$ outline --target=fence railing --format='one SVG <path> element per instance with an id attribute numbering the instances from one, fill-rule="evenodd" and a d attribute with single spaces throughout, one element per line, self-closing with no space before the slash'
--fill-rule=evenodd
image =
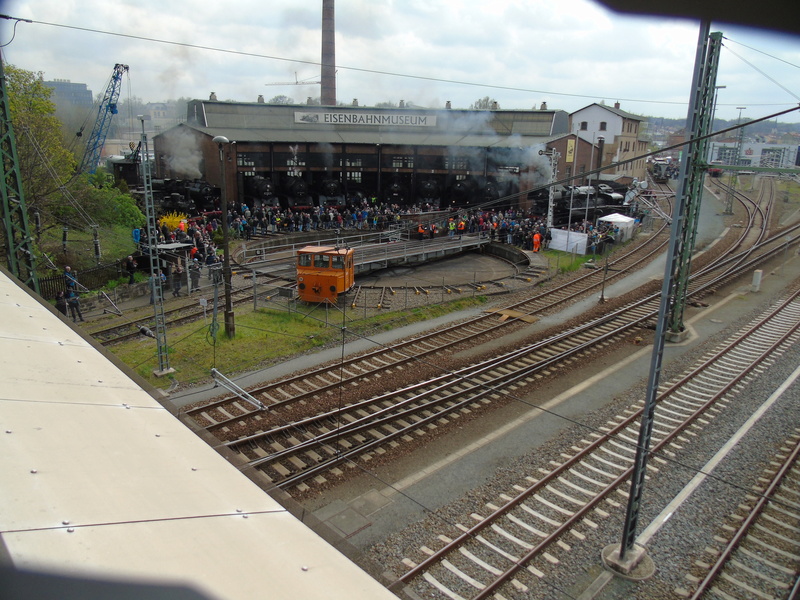
<path id="1" fill-rule="evenodd" d="M 109 263 L 81 271 L 76 273 L 78 284 L 78 291 L 82 292 L 99 289 L 103 287 L 110 281 L 118 278 L 123 275 L 123 263 L 120 259 L 112 263 Z M 55 296 L 57 292 L 66 290 L 66 282 L 64 273 L 53 276 L 39 279 L 40 292 L 42 297 L 48 300 L 52 300 Z"/>

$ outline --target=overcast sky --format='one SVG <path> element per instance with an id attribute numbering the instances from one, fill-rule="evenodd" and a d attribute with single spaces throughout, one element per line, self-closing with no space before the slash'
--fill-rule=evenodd
<path id="1" fill-rule="evenodd" d="M 640 115 L 685 118 L 699 30 L 699 21 L 620 16 L 589 0 L 337 0 L 336 11 L 337 100 L 349 104 L 356 97 L 362 106 L 401 99 L 419 106 L 443 108 L 448 99 L 454 108 L 463 108 L 488 95 L 506 109 L 529 109 L 547 101 L 548 107 L 572 112 L 594 102 L 621 103 L 621 108 Z M 1 13 L 35 23 L 0 20 L 0 42 L 5 62 L 43 74 L 46 80 L 61 79 L 87 84 L 95 95 L 104 92 L 116 62 L 131 67 L 121 94 L 156 102 L 180 97 L 207 98 L 213 90 L 220 100 L 251 101 L 285 94 L 299 102 L 320 95 L 319 85 L 266 85 L 299 80 L 318 81 L 321 39 L 321 0 L 239 0 L 232 2 L 153 0 L 0 0 Z M 744 106 L 743 117 L 760 118 L 800 103 L 800 38 L 793 36 L 720 24 L 711 27 L 725 35 L 717 85 L 727 86 L 718 93 L 717 117 L 734 120 Z M 797 111 L 779 119 L 785 122 L 800 122 Z"/>

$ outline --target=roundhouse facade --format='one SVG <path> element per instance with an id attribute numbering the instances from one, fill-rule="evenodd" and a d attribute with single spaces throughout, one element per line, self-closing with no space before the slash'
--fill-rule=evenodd
<path id="1" fill-rule="evenodd" d="M 278 105 L 194 100 L 188 104 L 188 121 L 154 137 L 155 177 L 164 179 L 203 180 L 222 188 L 224 175 L 229 200 L 253 205 L 296 206 L 321 206 L 368 202 L 438 207 L 472 205 L 500 199 L 500 203 L 528 208 L 527 191 L 542 187 L 552 181 L 553 168 L 548 157 L 539 152 L 568 136 L 569 114 L 559 110 L 437 110 L 412 107 L 386 108 L 348 106 Z M 222 159 L 215 136 L 227 137 Z M 565 164 L 556 171 L 562 174 L 567 170 Z"/>

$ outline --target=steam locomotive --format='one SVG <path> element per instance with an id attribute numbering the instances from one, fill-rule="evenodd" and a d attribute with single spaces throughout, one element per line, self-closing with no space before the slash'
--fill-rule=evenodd
<path id="1" fill-rule="evenodd" d="M 560 186 L 553 192 L 553 226 L 558 227 L 567 226 L 570 222 L 575 223 L 587 218 L 592 221 L 607 215 L 615 213 L 628 213 L 628 208 L 625 204 L 625 196 L 621 193 L 622 189 L 613 189 L 605 185 L 597 186 Z M 549 191 L 545 189 L 535 195 L 529 196 L 534 214 L 542 216 L 547 215 L 549 206 Z"/>
<path id="2" fill-rule="evenodd" d="M 514 194 L 519 190 L 516 178 L 503 178 L 472 176 L 453 178 L 431 175 L 414 180 L 410 174 L 394 174 L 382 182 L 374 173 L 359 183 L 344 182 L 329 174 L 322 176 L 312 173 L 302 175 L 244 176 L 242 180 L 242 201 L 251 206 L 259 205 L 278 209 L 309 210 L 320 208 L 334 207 L 338 209 L 360 207 L 365 200 L 378 199 L 383 203 L 405 206 L 428 204 L 437 208 L 462 208 L 486 203 Z"/>
<path id="3" fill-rule="evenodd" d="M 169 179 L 152 179 L 152 185 L 154 201 L 162 212 L 176 211 L 185 213 L 191 216 L 210 211 L 219 210 L 220 189 L 203 180 L 197 179 L 191 180 Z M 144 195 L 142 191 L 131 193 Z"/>

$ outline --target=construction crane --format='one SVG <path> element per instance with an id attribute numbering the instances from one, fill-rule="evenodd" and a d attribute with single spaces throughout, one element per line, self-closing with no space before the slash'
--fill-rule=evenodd
<path id="1" fill-rule="evenodd" d="M 309 81 L 309 79 L 313 79 L 313 76 L 302 80 L 298 80 L 297 76 L 297 72 L 295 72 L 295 82 L 278 82 L 266 83 L 265 86 L 288 85 L 312 85 L 321 84 L 321 81 Z"/>
<path id="2" fill-rule="evenodd" d="M 94 173 L 98 165 L 111 122 L 112 116 L 118 112 L 117 104 L 121 89 L 121 82 L 123 74 L 129 70 L 128 65 L 116 64 L 103 98 L 100 103 L 96 120 L 85 150 L 82 161 L 78 170 L 79 173 Z M 77 134 L 77 138 L 82 136 L 83 127 Z"/>

